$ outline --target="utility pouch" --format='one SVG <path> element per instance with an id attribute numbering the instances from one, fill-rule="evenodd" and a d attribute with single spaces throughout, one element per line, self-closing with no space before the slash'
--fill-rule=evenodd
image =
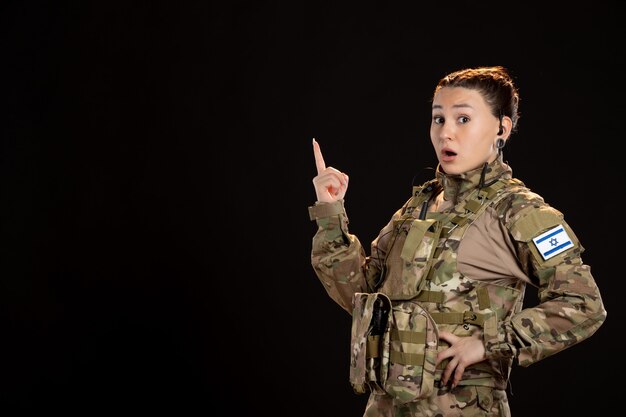
<path id="1" fill-rule="evenodd" d="M 351 345 L 350 381 L 356 393 L 365 393 L 368 387 L 374 393 L 391 395 L 397 403 L 406 403 L 430 396 L 434 389 L 437 348 L 439 338 L 437 326 L 430 314 L 418 303 L 411 301 L 403 301 L 393 306 L 388 297 L 381 293 L 355 293 L 353 300 L 353 313 Z"/>
<path id="2" fill-rule="evenodd" d="M 431 268 L 433 260 L 433 255 L 436 249 L 442 229 L 442 222 L 435 219 L 427 219 L 423 220 L 415 219 L 408 223 L 404 220 L 395 220 L 394 226 L 402 230 L 391 250 L 389 257 L 389 268 L 388 277 L 383 283 L 379 291 L 389 295 L 392 300 L 410 300 L 417 296 L 426 284 L 426 278 Z"/>
<path id="3" fill-rule="evenodd" d="M 365 393 L 368 387 L 373 392 L 384 393 L 381 383 L 380 373 L 381 357 L 381 340 L 388 331 L 388 316 L 391 309 L 391 303 L 388 297 L 381 293 L 355 293 L 353 297 L 353 306 L 351 340 L 350 373 L 350 382 L 355 392 L 359 394 Z"/>
<path id="4" fill-rule="evenodd" d="M 434 390 L 437 350 L 439 339 L 438 328 L 433 318 L 419 303 L 411 301 L 404 301 L 393 306 L 389 319 L 389 330 L 384 339 L 382 349 L 381 373 L 384 377 L 383 385 L 386 392 L 394 398 L 396 403 L 407 403 L 431 396 Z"/>

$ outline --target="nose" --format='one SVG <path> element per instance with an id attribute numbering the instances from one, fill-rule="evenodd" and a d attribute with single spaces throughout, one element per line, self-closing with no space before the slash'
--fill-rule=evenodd
<path id="1" fill-rule="evenodd" d="M 452 125 L 444 122 L 444 123 L 439 126 L 438 137 L 441 142 L 445 142 L 451 140 L 453 140 L 454 134 L 454 130 Z"/>

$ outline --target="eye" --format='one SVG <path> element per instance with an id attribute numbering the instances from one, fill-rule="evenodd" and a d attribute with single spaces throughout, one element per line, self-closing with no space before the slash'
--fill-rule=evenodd
<path id="1" fill-rule="evenodd" d="M 433 123 L 436 124 L 443 124 L 445 120 L 442 116 L 435 115 L 437 116 L 433 116 Z"/>
<path id="2" fill-rule="evenodd" d="M 464 124 L 469 122 L 470 120 L 470 118 L 466 116 L 461 116 L 458 118 L 458 122 L 461 124 Z"/>

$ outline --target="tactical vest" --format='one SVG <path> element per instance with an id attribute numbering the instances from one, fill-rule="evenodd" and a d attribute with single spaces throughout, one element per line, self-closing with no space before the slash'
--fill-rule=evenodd
<path id="1" fill-rule="evenodd" d="M 467 229 L 488 207 L 495 207 L 500 200 L 525 186 L 517 179 L 500 179 L 489 185 L 472 190 L 468 196 L 447 212 L 426 212 L 431 195 L 435 190 L 436 179 L 413 189 L 413 196 L 404 206 L 401 216 L 394 221 L 394 229 L 384 268 L 386 273 L 375 293 L 356 293 L 353 299 L 352 353 L 351 358 L 351 382 L 356 392 L 364 392 L 367 385 L 374 392 L 391 394 L 398 402 L 408 402 L 431 395 L 435 381 L 439 380 L 448 361 L 444 361 L 435 369 L 436 354 L 450 345 L 438 338 L 438 330 L 446 330 L 458 336 L 468 336 L 481 331 L 485 340 L 498 337 L 498 323 L 522 309 L 523 283 L 518 288 L 499 286 L 467 278 L 457 270 L 458 247 Z M 504 389 L 509 375 L 512 359 L 479 362 L 466 369 L 459 385 L 484 385 Z"/>

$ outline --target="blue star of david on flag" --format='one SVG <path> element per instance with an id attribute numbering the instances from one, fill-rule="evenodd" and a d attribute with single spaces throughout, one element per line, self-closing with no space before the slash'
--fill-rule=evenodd
<path id="1" fill-rule="evenodd" d="M 573 243 L 562 225 L 559 225 L 551 229 L 534 238 L 533 237 L 533 242 L 541 255 L 545 261 L 568 249 L 573 247 Z"/>

